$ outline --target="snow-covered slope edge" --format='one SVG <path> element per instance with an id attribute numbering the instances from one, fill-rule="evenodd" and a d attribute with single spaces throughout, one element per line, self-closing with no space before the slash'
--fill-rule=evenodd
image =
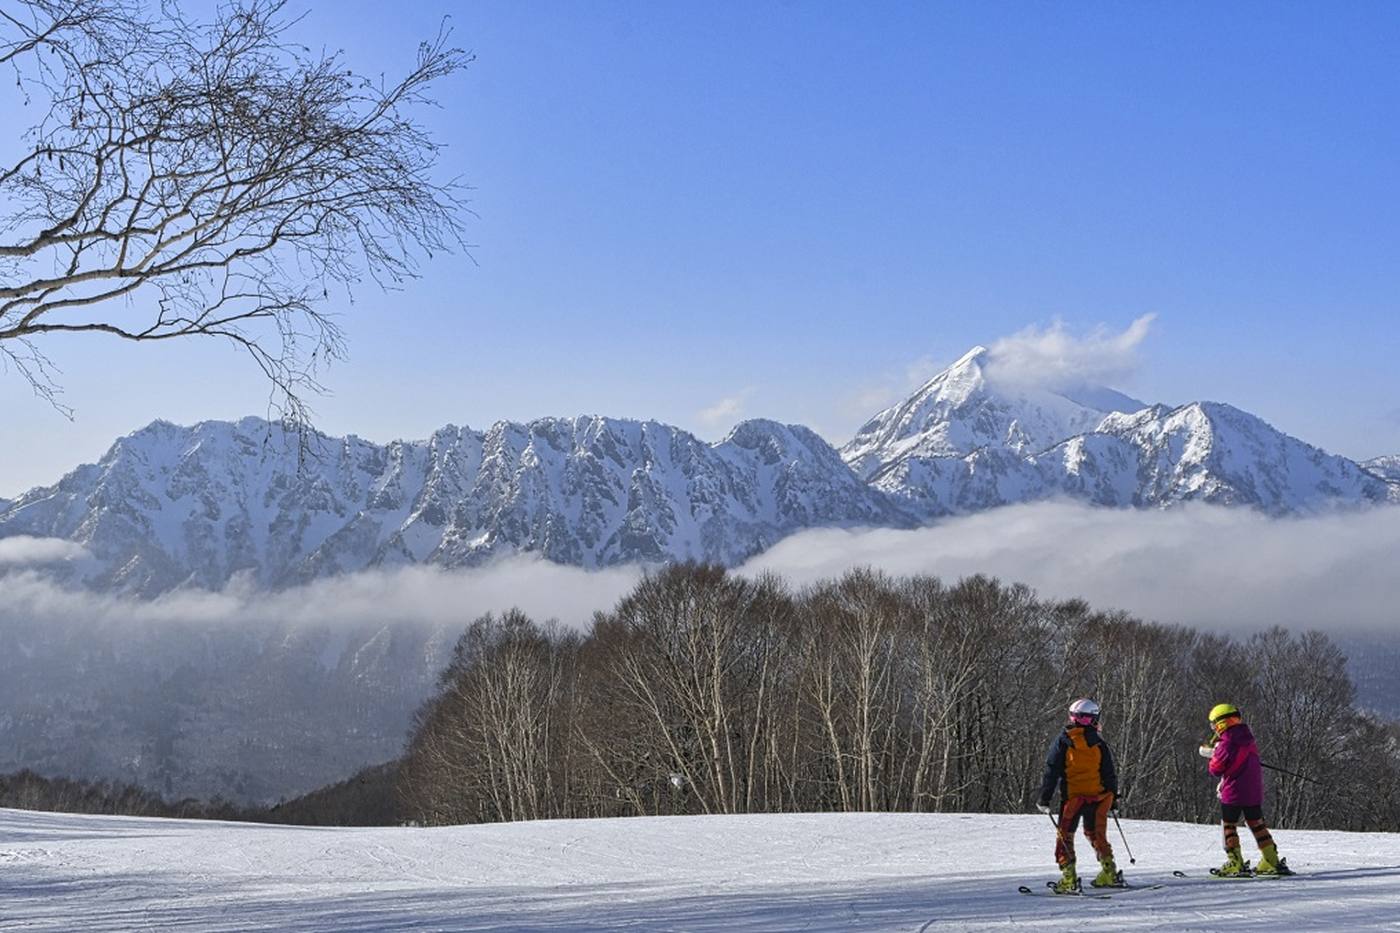
<path id="1" fill-rule="evenodd" d="M 1125 867 L 1129 880 L 1165 887 L 1098 899 L 1029 897 L 1017 893 L 1017 885 L 1039 886 L 1053 875 L 1053 831 L 1039 815 L 931 814 L 823 814 L 556 821 L 424 829 L 318 829 L 0 811 L 0 863 L 4 863 L 6 928 L 40 931 L 159 929 L 472 931 L 629 929 L 895 931 L 968 930 L 1389 930 L 1400 907 L 1400 835 L 1275 831 L 1277 843 L 1299 875 L 1278 881 L 1222 882 L 1208 878 L 1206 868 L 1218 859 L 1218 826 L 1123 820 L 1138 864 Z"/>

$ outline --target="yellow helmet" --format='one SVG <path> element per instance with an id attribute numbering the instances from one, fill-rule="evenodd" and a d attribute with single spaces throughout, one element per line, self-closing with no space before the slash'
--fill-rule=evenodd
<path id="1" fill-rule="evenodd" d="M 1229 716 L 1236 716 L 1240 715 L 1238 708 L 1232 704 L 1226 703 L 1221 703 L 1213 706 L 1208 715 L 1208 721 L 1212 724 Z"/>

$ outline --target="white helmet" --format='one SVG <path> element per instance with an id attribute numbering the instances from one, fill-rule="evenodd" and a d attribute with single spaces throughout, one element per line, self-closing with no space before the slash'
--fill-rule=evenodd
<path id="1" fill-rule="evenodd" d="M 1070 720 L 1079 725 L 1097 725 L 1100 715 L 1100 708 L 1098 703 L 1091 699 L 1081 698 L 1071 704 L 1068 711 Z"/>

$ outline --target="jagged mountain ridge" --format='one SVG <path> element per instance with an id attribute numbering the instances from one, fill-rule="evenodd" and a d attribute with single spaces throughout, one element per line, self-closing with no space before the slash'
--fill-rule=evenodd
<path id="1" fill-rule="evenodd" d="M 1337 505 L 1400 501 L 1400 487 L 1344 458 L 1336 457 L 1284 434 L 1257 417 L 1220 402 L 1195 402 L 1175 408 L 1146 404 L 1109 388 L 1082 386 L 1054 391 L 1041 387 L 1022 387 L 992 374 L 994 362 L 987 348 L 976 347 L 901 403 L 876 415 L 841 452 L 854 471 L 925 518 L 1059 496 L 1110 507 L 1160 507 L 1187 500 L 1254 507 L 1277 515 Z"/>
<path id="2" fill-rule="evenodd" d="M 909 503 L 911 510 L 933 517 L 945 510 L 963 513 L 1014 503 L 1062 496 L 1104 507 L 1162 507 L 1189 501 L 1256 508 L 1275 515 L 1315 511 L 1340 505 L 1366 505 L 1400 502 L 1400 484 L 1389 482 L 1346 458 L 1338 457 L 1277 431 L 1259 418 L 1223 403 L 1197 402 L 1175 408 L 1159 405 L 1131 414 L 1108 414 L 1095 430 L 1070 437 L 1041 452 L 1024 456 L 1006 447 L 986 446 L 962 457 L 900 457 L 870 479 L 873 486 Z"/>
<path id="3" fill-rule="evenodd" d="M 797 530 L 830 526 L 907 527 L 948 515 L 1059 496 L 1107 507 L 1163 507 L 1188 500 L 1251 507 L 1277 514 L 1400 501 L 1400 459 L 1380 458 L 1362 466 L 1287 436 L 1253 415 L 1217 402 L 1149 406 L 1108 388 L 1084 386 L 1058 391 L 1019 387 L 988 378 L 988 350 L 975 348 L 904 401 L 872 418 L 840 452 L 807 428 L 762 420 L 746 421 L 713 445 L 661 422 L 588 417 L 498 423 L 484 432 L 448 425 L 424 441 L 374 442 L 309 433 L 304 444 L 267 421 L 206 422 L 187 428 L 160 421 L 117 441 L 98 463 L 81 466 L 50 487 L 32 490 L 0 508 L 0 537 L 19 535 L 67 539 L 83 545 L 96 560 L 73 572 L 89 586 L 151 595 L 184 585 L 219 588 L 240 573 L 277 587 L 366 568 L 423 563 L 447 567 L 476 566 L 500 555 L 526 550 L 559 563 L 588 567 L 694 559 L 736 564 Z"/>
<path id="4" fill-rule="evenodd" d="M 893 500 L 854 477 L 831 446 L 805 427 L 746 421 L 715 445 L 660 423 L 582 417 L 497 424 L 483 433 L 449 425 L 425 441 L 377 445 L 354 436 L 338 439 L 312 433 L 303 445 L 278 426 L 258 419 L 202 423 L 187 429 L 160 421 L 117 441 L 98 464 L 79 467 L 54 486 L 25 493 L 0 515 L 0 537 L 19 534 L 72 540 L 85 546 L 98 562 L 85 579 L 91 585 L 152 595 L 187 583 L 216 589 L 243 572 L 265 585 L 278 586 L 370 567 L 422 563 L 453 567 L 481 564 L 500 554 L 529 550 L 556 562 L 589 567 L 682 559 L 737 563 L 797 529 L 834 525 L 908 526 L 913 521 Z"/>

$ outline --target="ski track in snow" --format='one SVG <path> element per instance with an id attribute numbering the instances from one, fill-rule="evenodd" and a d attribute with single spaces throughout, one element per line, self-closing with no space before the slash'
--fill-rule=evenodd
<path id="1" fill-rule="evenodd" d="M 1209 879 L 1207 868 L 1220 860 L 1218 827 L 1125 820 L 1137 866 L 1130 865 L 1115 833 L 1117 855 L 1131 882 L 1169 886 L 1108 899 L 1025 897 L 1016 886 L 1037 887 L 1056 875 L 1050 855 L 1054 834 L 1039 816 L 865 814 L 647 818 L 523 823 L 444 828 L 332 829 L 0 811 L 0 929 L 7 931 L 344 931 L 370 933 L 381 931 L 899 931 L 1070 930 L 1083 931 L 1400 930 L 1400 835 L 1277 831 L 1280 849 L 1300 875 L 1290 879 L 1229 882 Z M 1082 834 L 1078 842 L 1081 864 L 1092 862 Z M 1171 878 L 1173 868 L 1191 872 L 1189 880 Z"/>

